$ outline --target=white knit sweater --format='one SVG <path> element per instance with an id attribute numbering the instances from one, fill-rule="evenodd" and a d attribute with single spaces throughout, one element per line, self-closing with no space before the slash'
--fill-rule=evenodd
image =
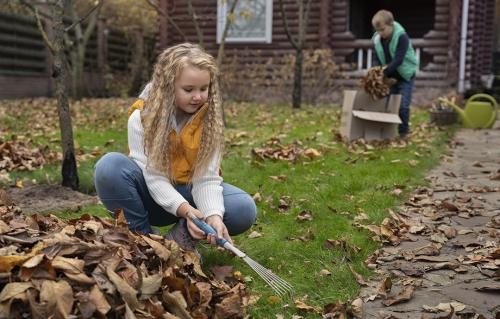
<path id="1" fill-rule="evenodd" d="M 150 193 L 155 202 L 165 209 L 168 212 L 175 215 L 179 206 L 183 203 L 188 201 L 173 187 L 166 175 L 152 168 L 147 166 L 148 159 L 144 151 L 144 131 L 140 116 L 140 110 L 135 110 L 129 118 L 128 123 L 128 143 L 130 151 L 130 158 L 136 162 L 142 170 L 144 178 Z M 192 180 L 192 194 L 196 208 L 202 212 L 206 217 L 217 214 L 222 217 L 224 213 L 224 205 L 222 193 L 222 179 L 219 175 L 219 162 L 218 157 L 214 157 L 205 174 L 198 178 Z"/>

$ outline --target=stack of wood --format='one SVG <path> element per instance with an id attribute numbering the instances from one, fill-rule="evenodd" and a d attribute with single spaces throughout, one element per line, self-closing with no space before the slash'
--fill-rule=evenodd
<path id="1" fill-rule="evenodd" d="M 388 79 L 384 78 L 383 68 L 379 66 L 373 67 L 369 69 L 366 75 L 362 77 L 359 83 L 362 88 L 369 94 L 371 95 L 373 99 L 379 99 L 389 95 L 389 87 L 390 83 L 388 83 Z"/>

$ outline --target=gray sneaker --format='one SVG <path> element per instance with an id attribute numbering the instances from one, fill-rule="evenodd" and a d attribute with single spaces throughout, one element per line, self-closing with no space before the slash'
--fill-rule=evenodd
<path id="1" fill-rule="evenodd" d="M 196 249 L 197 240 L 193 239 L 190 234 L 187 228 L 187 222 L 185 218 L 180 218 L 178 222 L 169 230 L 165 236 L 166 239 L 175 241 L 178 245 L 178 246 L 187 251 L 192 251 L 197 252 Z"/>

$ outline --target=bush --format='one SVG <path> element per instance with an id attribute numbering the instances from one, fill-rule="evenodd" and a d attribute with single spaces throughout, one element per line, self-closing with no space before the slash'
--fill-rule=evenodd
<path id="1" fill-rule="evenodd" d="M 244 50 L 227 56 L 221 68 L 221 84 L 224 98 L 236 101 L 245 101 L 290 102 L 292 93 L 294 77 L 295 54 L 291 53 L 281 57 L 264 57 L 260 50 Z M 302 89 L 303 102 L 309 104 L 331 102 L 331 92 L 339 89 L 336 81 L 342 74 L 340 67 L 333 61 L 333 51 L 329 49 L 316 49 L 312 50 L 304 50 Z"/>

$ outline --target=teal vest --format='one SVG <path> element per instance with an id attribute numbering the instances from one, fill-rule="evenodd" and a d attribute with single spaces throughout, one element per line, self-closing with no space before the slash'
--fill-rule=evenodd
<path id="1" fill-rule="evenodd" d="M 410 80 L 413 75 L 415 74 L 418 67 L 418 63 L 417 58 L 410 39 L 408 48 L 402 63 L 397 69 L 398 73 L 406 80 Z M 393 22 L 393 32 L 392 37 L 389 44 L 389 53 L 392 58 L 394 58 L 400 35 L 406 32 L 404 28 L 397 22 Z M 375 50 L 378 58 L 382 65 L 387 65 L 380 35 L 377 33 L 375 33 L 372 38 L 375 46 Z"/>

